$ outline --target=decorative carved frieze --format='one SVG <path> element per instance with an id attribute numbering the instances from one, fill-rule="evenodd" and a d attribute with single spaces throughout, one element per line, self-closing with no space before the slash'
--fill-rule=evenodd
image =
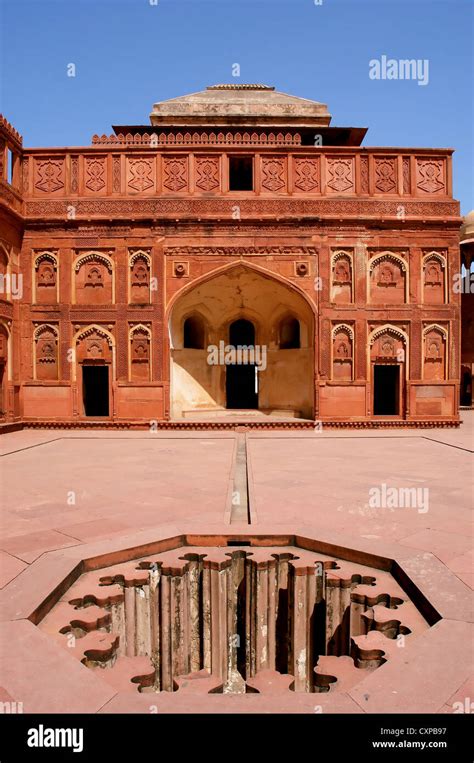
<path id="1" fill-rule="evenodd" d="M 164 247 L 164 254 L 167 256 L 192 256 L 215 255 L 220 256 L 224 255 L 229 256 L 262 255 L 316 255 L 318 250 L 312 247 L 296 246 L 254 246 L 246 247 L 229 245 L 230 246 L 200 246 Z"/>
<path id="2" fill-rule="evenodd" d="M 262 199 L 239 199 L 239 205 L 241 218 L 264 215 L 288 216 L 336 216 L 361 218 L 365 215 L 371 217 L 377 216 L 399 218 L 399 200 L 385 201 L 378 199 L 300 199 L 296 198 Z M 147 199 L 85 199 L 74 202 L 76 216 L 86 216 L 95 215 L 110 218 L 118 214 L 123 218 L 129 215 L 133 217 L 141 215 L 153 217 L 185 215 L 189 216 L 214 215 L 231 219 L 236 201 L 219 198 L 182 198 L 178 199 L 156 198 Z M 434 218 L 459 217 L 459 203 L 455 201 L 403 201 L 405 217 Z M 25 202 L 26 217 L 62 217 L 67 220 L 68 202 L 57 200 L 34 200 Z"/>

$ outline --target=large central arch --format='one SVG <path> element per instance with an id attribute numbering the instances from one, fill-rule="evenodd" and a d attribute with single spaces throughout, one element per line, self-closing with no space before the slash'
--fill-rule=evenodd
<path id="1" fill-rule="evenodd" d="M 229 327 L 240 318 L 250 322 L 255 330 L 256 353 L 264 362 L 265 368 L 257 372 L 258 398 L 258 409 L 267 413 L 278 412 L 310 419 L 314 413 L 314 311 L 309 299 L 294 285 L 258 267 L 244 263 L 238 263 L 215 270 L 186 287 L 176 295 L 169 310 L 171 418 L 182 418 L 200 411 L 204 413 L 227 409 L 226 378 L 228 368 L 220 351 L 216 362 L 216 350 L 229 346 Z"/>

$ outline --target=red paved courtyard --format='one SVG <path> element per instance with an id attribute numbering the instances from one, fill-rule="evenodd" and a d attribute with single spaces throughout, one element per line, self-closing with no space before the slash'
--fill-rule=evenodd
<path id="1" fill-rule="evenodd" d="M 423 649 L 423 635 L 410 647 L 430 689 L 404 697 L 407 678 L 393 658 L 371 677 L 370 701 L 356 688 L 349 694 L 300 695 L 289 708 L 278 696 L 215 696 L 198 697 L 201 710 L 216 712 L 258 710 L 277 711 L 311 712 L 317 695 L 328 712 L 452 712 L 456 698 L 472 695 L 472 659 L 468 651 L 474 581 L 472 558 L 472 494 L 473 412 L 466 411 L 461 429 L 345 432 L 323 431 L 120 432 L 18 431 L 2 437 L 3 466 L 2 479 L 1 583 L 3 590 L 1 640 L 15 640 L 18 648 L 5 659 L 3 689 L 10 698 L 22 698 L 27 712 L 44 711 L 44 670 L 51 670 L 52 646 L 28 619 L 28 595 L 28 567 L 34 563 L 38 595 L 55 578 L 57 566 L 81 558 L 82 546 L 89 555 L 120 547 L 121 539 L 132 545 L 185 532 L 217 535 L 298 533 L 340 546 L 403 561 L 425 584 L 432 603 L 441 602 L 450 614 L 432 628 L 432 646 Z M 151 695 L 125 695 L 104 685 L 72 656 L 61 652 L 57 670 L 68 669 L 71 679 L 56 692 L 55 709 L 65 706 L 71 711 L 142 711 Z M 239 476 L 236 453 L 240 442 L 246 445 L 248 485 L 249 519 L 232 504 Z M 391 488 L 418 488 L 419 503 L 396 507 L 383 500 L 374 506 L 371 494 Z M 163 691 L 155 700 L 161 711 L 196 709 L 190 694 L 172 694 L 174 706 Z M 390 697 L 378 683 L 384 678 L 398 687 Z M 36 654 L 40 667 L 31 672 L 27 660 Z M 432 687 L 428 676 L 435 666 L 437 678 Z"/>

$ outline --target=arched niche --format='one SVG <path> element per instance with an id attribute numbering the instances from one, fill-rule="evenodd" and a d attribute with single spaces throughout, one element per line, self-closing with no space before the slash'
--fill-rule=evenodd
<path id="1" fill-rule="evenodd" d="M 339 250 L 332 254 L 331 259 L 331 301 L 337 304 L 345 304 L 353 302 L 353 257 L 351 252 Z"/>
<path id="2" fill-rule="evenodd" d="M 447 300 L 447 269 L 445 256 L 435 251 L 431 251 L 423 256 L 422 267 L 423 301 L 426 304 L 444 304 Z"/>
<path id="3" fill-rule="evenodd" d="M 132 304 L 149 304 L 151 300 L 151 293 L 150 289 L 151 283 L 151 258 L 148 252 L 142 250 L 138 250 L 131 253 L 129 259 L 129 302 Z"/>
<path id="4" fill-rule="evenodd" d="M 40 304 L 54 304 L 58 303 L 59 289 L 58 257 L 56 253 L 49 251 L 43 251 L 35 255 L 33 262 L 33 302 Z"/>
<path id="5" fill-rule="evenodd" d="M 425 327 L 423 331 L 423 379 L 428 380 L 445 380 L 447 377 L 447 330 L 443 327 L 436 324 L 432 324 Z"/>
<path id="6" fill-rule="evenodd" d="M 59 360 L 58 356 L 59 340 L 59 332 L 56 326 L 49 324 L 43 324 L 36 327 L 33 333 L 33 362 L 34 376 L 35 380 L 52 381 L 59 379 Z"/>
<path id="7" fill-rule="evenodd" d="M 201 315 L 194 313 L 185 318 L 183 324 L 183 349 L 204 350 L 205 348 L 206 337 L 205 322 Z"/>
<path id="8" fill-rule="evenodd" d="M 100 305 L 113 304 L 115 300 L 114 267 L 111 257 L 103 253 L 93 251 L 77 256 L 73 266 L 73 303 L 88 305 Z"/>
<path id="9" fill-rule="evenodd" d="M 376 255 L 370 259 L 368 269 L 368 290 L 369 300 L 371 304 L 404 304 L 408 301 L 408 266 L 405 260 L 400 256 L 391 252 L 384 252 Z"/>
<path id="10" fill-rule="evenodd" d="M 133 382 L 147 382 L 151 380 L 151 331 L 149 327 L 142 324 L 138 324 L 130 328 L 129 335 L 129 347 L 130 351 L 129 358 L 129 380 Z"/>
<path id="11" fill-rule="evenodd" d="M 289 315 L 281 319 L 278 328 L 278 345 L 281 350 L 296 349 L 300 349 L 301 345 L 301 332 L 299 320 L 293 316 Z"/>
<path id="12" fill-rule="evenodd" d="M 353 345 L 354 339 L 354 335 L 352 327 L 346 324 L 338 324 L 333 328 L 332 335 L 332 379 L 335 381 L 353 381 L 353 364 L 354 350 Z"/>

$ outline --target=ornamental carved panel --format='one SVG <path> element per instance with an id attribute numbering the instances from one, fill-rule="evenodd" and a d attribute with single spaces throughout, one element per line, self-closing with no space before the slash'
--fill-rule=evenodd
<path id="1" fill-rule="evenodd" d="M 370 273 L 370 301 L 374 304 L 404 304 L 406 292 L 405 284 L 406 274 L 406 264 L 402 262 L 397 258 L 388 254 L 377 259 L 371 264 Z"/>
<path id="2" fill-rule="evenodd" d="M 22 189 L 25 194 L 27 194 L 29 190 L 29 157 L 24 157 L 22 164 Z M 0 178 L 1 176 L 1 170 L 0 172 Z"/>
<path id="3" fill-rule="evenodd" d="M 101 256 L 97 254 L 91 254 L 80 258 L 74 269 L 76 301 L 77 304 L 94 305 L 112 304 L 113 298 L 112 268 L 107 258 Z"/>
<path id="4" fill-rule="evenodd" d="M 219 158 L 214 156 L 196 156 L 195 161 L 196 181 L 195 179 L 196 188 L 206 192 L 210 192 L 219 188 L 220 184 L 219 173 Z"/>
<path id="5" fill-rule="evenodd" d="M 404 362 L 405 356 L 405 344 L 404 337 L 392 329 L 388 329 L 378 334 L 376 334 L 371 346 L 371 360 L 374 362 L 393 362 L 395 363 Z"/>
<path id="6" fill-rule="evenodd" d="M 106 157 L 85 157 L 85 187 L 90 191 L 96 193 L 105 189 L 106 185 Z"/>
<path id="7" fill-rule="evenodd" d="M 332 261 L 331 301 L 337 304 L 346 304 L 352 302 L 353 281 L 352 264 L 352 260 L 349 254 L 341 252 L 334 255 Z"/>
<path id="8" fill-rule="evenodd" d="M 127 187 L 130 192 L 142 193 L 148 190 L 154 189 L 155 183 L 155 163 L 153 159 L 141 157 L 127 159 Z"/>
<path id="9" fill-rule="evenodd" d="M 78 193 L 79 183 L 79 158 L 76 156 L 71 157 L 71 193 Z"/>
<path id="10" fill-rule="evenodd" d="M 411 190 L 411 178 L 410 159 L 408 156 L 404 156 L 402 160 L 403 185 L 403 194 L 410 194 Z"/>
<path id="11" fill-rule="evenodd" d="M 36 160 L 35 165 L 35 189 L 41 192 L 48 193 L 55 193 L 63 190 L 65 182 L 64 159 L 47 159 L 45 160 Z"/>
<path id="12" fill-rule="evenodd" d="M 78 336 L 76 340 L 76 359 L 78 363 L 88 363 L 95 362 L 110 363 L 112 360 L 112 344 L 109 336 L 98 327 L 92 326 L 84 329 Z"/>
<path id="13" fill-rule="evenodd" d="M 130 371 L 131 381 L 150 381 L 150 331 L 143 327 L 138 327 L 131 332 L 130 351 Z"/>
<path id="14" fill-rule="evenodd" d="M 427 304 L 443 304 L 445 301 L 445 271 L 444 260 L 442 261 L 435 255 L 425 257 L 423 264 L 423 301 Z"/>
<path id="15" fill-rule="evenodd" d="M 375 190 L 381 193 L 392 193 L 397 190 L 396 159 L 389 157 L 374 157 L 375 177 Z"/>
<path id="16" fill-rule="evenodd" d="M 347 326 L 338 326 L 333 330 L 332 367 L 332 376 L 333 380 L 338 380 L 351 381 L 353 377 L 353 332 Z"/>
<path id="17" fill-rule="evenodd" d="M 368 156 L 362 155 L 360 158 L 360 192 L 364 194 L 369 194 L 369 163 Z"/>
<path id="18" fill-rule="evenodd" d="M 56 257 L 46 252 L 37 256 L 35 262 L 35 302 L 41 304 L 55 304 L 57 301 L 57 261 Z"/>
<path id="19" fill-rule="evenodd" d="M 261 162 L 262 182 L 262 188 L 268 191 L 275 192 L 286 188 L 286 159 L 283 157 L 268 157 L 262 156 Z"/>
<path id="20" fill-rule="evenodd" d="M 320 162 L 319 158 L 301 157 L 294 157 L 293 162 L 293 183 L 296 190 L 308 193 L 320 191 Z"/>
<path id="21" fill-rule="evenodd" d="M 134 304 L 148 304 L 150 301 L 150 266 L 148 256 L 136 254 L 131 257 L 130 266 L 130 301 Z"/>
<path id="22" fill-rule="evenodd" d="M 354 192 L 355 188 L 354 179 L 354 158 L 341 158 L 327 157 L 327 184 L 328 192 L 334 192 L 338 193 L 349 192 Z"/>
<path id="23" fill-rule="evenodd" d="M 177 261 L 173 263 L 173 273 L 174 277 L 180 278 L 189 276 L 189 261 Z"/>
<path id="24" fill-rule="evenodd" d="M 35 353 L 35 378 L 39 380 L 58 380 L 58 342 L 57 329 L 48 325 L 37 327 L 34 333 Z"/>
<path id="25" fill-rule="evenodd" d="M 416 159 L 416 182 L 417 190 L 427 194 L 446 194 L 445 165 L 444 160 L 427 159 Z"/>
<path id="26" fill-rule="evenodd" d="M 121 190 L 121 156 L 113 156 L 112 183 L 112 189 L 114 193 L 119 193 Z"/>
<path id="27" fill-rule="evenodd" d="M 428 328 L 424 333 L 424 357 L 423 378 L 427 380 L 444 380 L 446 377 L 446 347 L 445 334 L 437 327 Z"/>
<path id="28" fill-rule="evenodd" d="M 163 184 L 164 188 L 175 192 L 187 189 L 188 185 L 188 161 L 187 157 L 163 157 L 163 174 L 164 172 Z"/>

